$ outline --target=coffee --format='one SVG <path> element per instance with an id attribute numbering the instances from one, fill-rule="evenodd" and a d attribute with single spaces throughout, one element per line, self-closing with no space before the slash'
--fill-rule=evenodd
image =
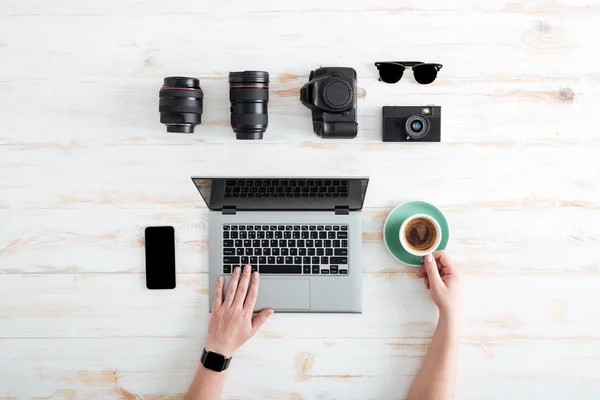
<path id="1" fill-rule="evenodd" d="M 407 244 L 415 251 L 425 251 L 431 249 L 436 241 L 437 232 L 433 223 L 427 219 L 423 218 L 415 218 L 406 225 L 404 232 L 404 236 Z"/>

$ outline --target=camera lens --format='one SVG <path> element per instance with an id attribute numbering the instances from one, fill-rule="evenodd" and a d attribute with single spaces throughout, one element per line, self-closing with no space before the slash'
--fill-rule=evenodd
<path id="1" fill-rule="evenodd" d="M 231 109 L 231 125 L 237 139 L 246 140 L 255 140 L 262 139 L 268 125 L 268 110 L 267 108 L 269 96 L 269 76 L 268 72 L 260 71 L 245 71 L 241 72 L 230 72 L 229 76 Z"/>
<path id="2" fill-rule="evenodd" d="M 414 121 L 411 125 L 412 130 L 415 132 L 419 132 L 422 130 L 423 126 L 422 122 L 420 121 Z"/>
<path id="3" fill-rule="evenodd" d="M 167 132 L 184 133 L 193 133 L 195 126 L 201 123 L 201 117 L 203 110 L 203 93 L 201 89 L 199 80 L 195 78 L 183 77 L 166 77 L 162 87 L 159 92 L 159 102 L 160 122 L 166 125 Z"/>
<path id="4" fill-rule="evenodd" d="M 423 115 L 417 114 L 413 114 L 406 119 L 405 130 L 409 137 L 415 140 L 419 140 L 426 136 L 429 130 L 429 123 L 427 119 Z"/>

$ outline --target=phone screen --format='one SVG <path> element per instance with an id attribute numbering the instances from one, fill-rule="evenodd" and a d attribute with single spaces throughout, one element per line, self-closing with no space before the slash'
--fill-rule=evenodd
<path id="1" fill-rule="evenodd" d="M 145 246 L 146 268 L 146 285 L 148 289 L 174 289 L 176 285 L 175 260 L 175 247 L 174 228 L 170 226 L 159 226 L 157 227 L 147 227 L 145 230 Z"/>

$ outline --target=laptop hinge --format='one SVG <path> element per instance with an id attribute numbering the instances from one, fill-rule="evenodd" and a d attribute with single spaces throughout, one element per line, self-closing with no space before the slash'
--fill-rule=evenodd
<path id="1" fill-rule="evenodd" d="M 349 213 L 349 207 L 347 206 L 336 206 L 334 210 L 335 214 L 338 215 L 348 215 Z"/>
<path id="2" fill-rule="evenodd" d="M 236 213 L 236 207 L 234 206 L 223 206 L 222 209 L 222 214 L 225 215 L 235 215 Z"/>

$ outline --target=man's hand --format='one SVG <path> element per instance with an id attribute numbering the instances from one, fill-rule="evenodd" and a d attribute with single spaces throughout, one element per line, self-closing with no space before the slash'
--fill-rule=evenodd
<path id="1" fill-rule="evenodd" d="M 263 309 L 253 318 L 253 312 L 257 299 L 259 284 L 259 276 L 258 272 L 251 273 L 251 265 L 246 265 L 242 274 L 240 266 L 235 268 L 225 297 L 223 297 L 224 277 L 220 276 L 217 281 L 212 312 L 208 329 L 208 334 L 205 347 L 206 350 L 218 353 L 230 358 L 239 347 L 252 337 L 274 311 L 270 309 Z"/>
<path id="2" fill-rule="evenodd" d="M 417 278 L 424 278 L 426 288 L 430 289 L 432 298 L 440 311 L 440 315 L 446 317 L 454 317 L 459 315 L 462 307 L 462 297 L 463 285 L 460 268 L 456 264 L 445 251 L 437 251 L 432 255 L 428 255 L 423 258 L 423 263 L 417 273 Z"/>

